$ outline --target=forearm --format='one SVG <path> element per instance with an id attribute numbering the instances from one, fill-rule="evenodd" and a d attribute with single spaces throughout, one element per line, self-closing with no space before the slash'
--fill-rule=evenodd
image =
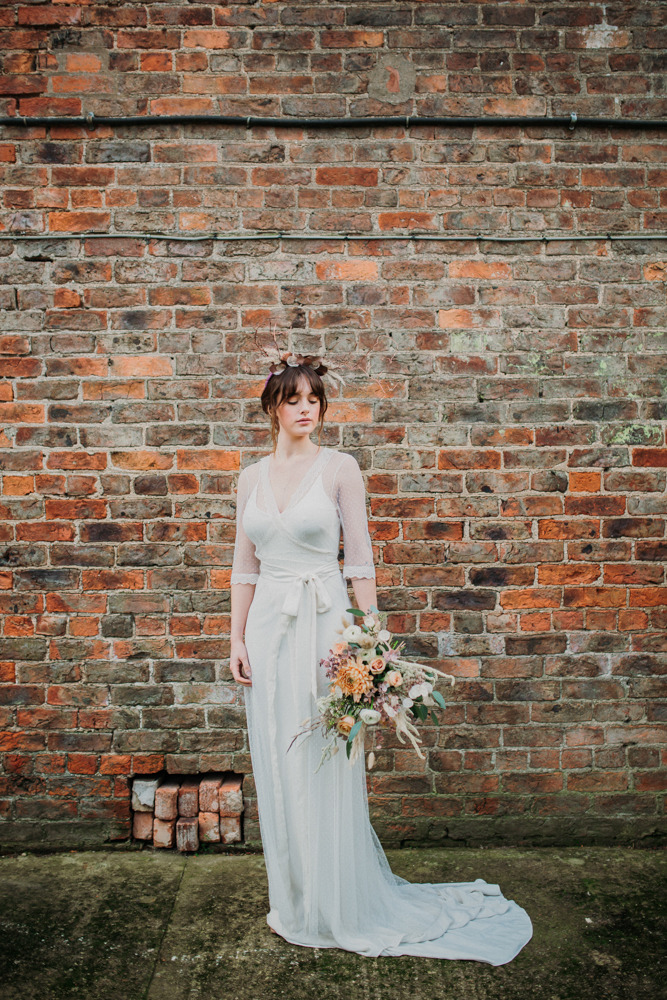
<path id="1" fill-rule="evenodd" d="M 255 585 L 244 583 L 242 584 L 235 584 L 231 586 L 231 640 L 243 640 L 248 613 L 254 597 L 255 589 Z"/>
<path id="2" fill-rule="evenodd" d="M 377 600 L 376 583 L 375 579 L 355 579 L 351 581 L 356 602 L 359 609 L 366 612 L 373 606 L 377 607 Z"/>

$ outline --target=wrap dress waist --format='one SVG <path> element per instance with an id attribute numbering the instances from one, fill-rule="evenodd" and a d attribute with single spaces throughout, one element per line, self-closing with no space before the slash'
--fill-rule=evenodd
<path id="1" fill-rule="evenodd" d="M 315 569 L 310 569 L 300 573 L 262 561 L 260 571 L 260 579 L 291 584 L 283 603 L 282 612 L 289 620 L 297 617 L 301 601 L 305 598 L 309 604 L 311 613 L 313 605 L 316 613 L 322 613 L 331 609 L 332 601 L 323 581 L 341 573 L 337 560 L 332 560 Z"/>

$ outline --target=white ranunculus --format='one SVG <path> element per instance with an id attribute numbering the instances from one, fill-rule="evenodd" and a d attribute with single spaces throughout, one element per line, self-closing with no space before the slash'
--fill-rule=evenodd
<path id="1" fill-rule="evenodd" d="M 316 703 L 317 707 L 319 713 L 322 714 L 326 711 L 330 704 L 330 696 L 324 696 L 326 697 L 319 698 Z"/>
<path id="2" fill-rule="evenodd" d="M 376 725 L 381 719 L 381 713 L 372 709 L 364 709 L 360 712 L 359 716 L 364 723 L 369 726 Z"/>
<path id="3" fill-rule="evenodd" d="M 428 682 L 423 682 L 421 683 L 412 685 L 408 692 L 409 697 L 415 699 L 419 697 L 423 698 L 425 702 L 433 690 L 433 686 Z"/>
<path id="4" fill-rule="evenodd" d="M 369 628 L 373 628 L 376 624 L 376 619 L 372 616 L 366 616 L 363 620 L 364 625 Z"/>
<path id="5" fill-rule="evenodd" d="M 381 641 L 386 642 L 391 639 L 391 634 L 387 629 L 383 629 L 379 631 L 377 638 Z"/>
<path id="6" fill-rule="evenodd" d="M 350 625 L 343 631 L 343 639 L 349 642 L 358 643 L 363 634 L 361 628 L 356 625 Z"/>

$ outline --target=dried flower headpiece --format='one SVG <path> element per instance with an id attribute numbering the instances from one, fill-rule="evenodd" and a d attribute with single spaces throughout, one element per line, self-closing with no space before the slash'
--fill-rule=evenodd
<path id="1" fill-rule="evenodd" d="M 268 346 L 261 344 L 256 337 L 257 348 L 270 360 L 270 373 L 266 380 L 267 384 L 272 376 L 282 374 L 288 367 L 309 366 L 320 376 L 328 375 L 334 382 L 341 385 L 345 385 L 345 376 L 358 375 L 367 375 L 365 363 L 372 350 L 367 352 L 355 362 L 338 362 L 331 359 L 316 355 L 305 355 L 296 352 L 289 348 L 285 350 L 279 343 L 277 337 L 277 327 L 271 327 L 272 344 Z M 288 345 L 290 339 L 288 333 Z"/>
<path id="2" fill-rule="evenodd" d="M 273 361 L 270 367 L 271 375 L 280 374 L 288 367 L 308 366 L 313 368 L 314 371 L 321 376 L 325 375 L 328 371 L 328 367 L 323 364 L 323 358 L 310 355 L 305 355 L 285 351 L 279 355 L 277 360 Z M 269 348 L 264 351 L 271 358 L 274 352 Z"/>

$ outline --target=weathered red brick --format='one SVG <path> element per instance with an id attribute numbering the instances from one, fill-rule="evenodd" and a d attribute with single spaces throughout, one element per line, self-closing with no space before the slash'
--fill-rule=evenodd
<path id="1" fill-rule="evenodd" d="M 197 852 L 199 845 L 199 826 L 197 814 L 192 817 L 180 816 L 176 823 L 176 846 L 179 851 L 186 852 Z"/>
<path id="2" fill-rule="evenodd" d="M 216 812 L 208 812 L 200 811 L 198 817 L 198 834 L 200 842 L 220 843 L 220 815 Z"/>
<path id="3" fill-rule="evenodd" d="M 133 817 L 132 836 L 136 839 L 148 841 L 153 839 L 153 832 L 154 818 L 152 813 L 148 812 L 134 812 Z"/>
<path id="4" fill-rule="evenodd" d="M 235 843 L 241 841 L 241 825 L 239 816 L 220 816 L 220 838 L 223 844 Z"/>
<path id="5" fill-rule="evenodd" d="M 181 783 L 178 793 L 178 808 L 179 816 L 184 817 L 196 817 L 199 811 L 199 779 L 195 778 L 185 777 Z"/>
<path id="6" fill-rule="evenodd" d="M 178 780 L 171 778 L 162 784 L 157 790 L 155 798 L 155 819 L 167 822 L 175 821 L 178 816 L 178 806 L 179 784 Z"/>
<path id="7" fill-rule="evenodd" d="M 222 778 L 211 778 L 213 779 L 202 780 L 199 789 L 199 806 L 201 811 L 205 813 L 219 813 L 220 808 L 219 795 L 219 790 L 222 783 Z"/>
<path id="8" fill-rule="evenodd" d="M 176 836 L 176 819 L 165 821 L 155 817 L 153 823 L 153 843 L 156 848 L 171 848 L 175 846 Z"/>
<path id="9" fill-rule="evenodd" d="M 237 817 L 243 812 L 242 777 L 238 775 L 231 777 L 227 777 L 221 785 L 219 789 L 219 812 L 221 817 Z M 224 825 L 221 823 L 221 832 Z"/>

